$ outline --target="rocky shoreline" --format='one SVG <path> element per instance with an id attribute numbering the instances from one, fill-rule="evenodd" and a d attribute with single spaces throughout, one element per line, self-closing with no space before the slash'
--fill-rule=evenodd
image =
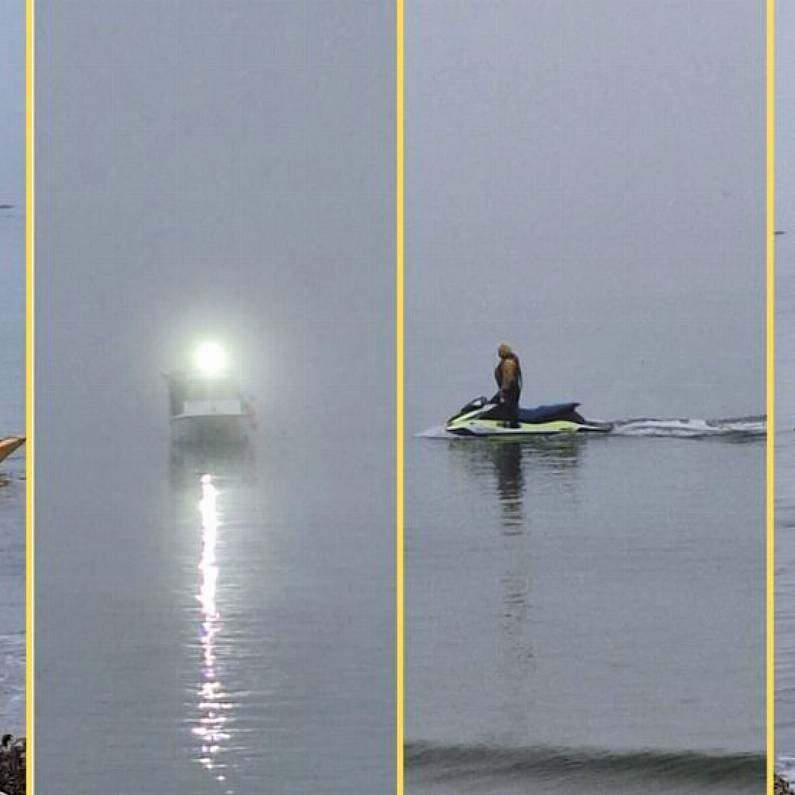
<path id="1" fill-rule="evenodd" d="M 14 739 L 12 735 L 6 733 L 0 741 L 0 795 L 23 795 L 26 791 L 26 743 L 24 738 Z"/>
<path id="2" fill-rule="evenodd" d="M 795 792 L 787 781 L 777 774 L 774 777 L 774 795 L 795 795 Z"/>

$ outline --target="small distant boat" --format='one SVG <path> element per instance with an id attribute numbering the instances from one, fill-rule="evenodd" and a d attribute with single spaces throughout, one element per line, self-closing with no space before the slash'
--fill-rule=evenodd
<path id="1" fill-rule="evenodd" d="M 170 420 L 172 441 L 180 445 L 193 445 L 206 448 L 231 447 L 249 444 L 250 435 L 256 425 L 252 404 L 242 393 L 235 380 L 227 376 L 207 377 L 200 374 L 174 372 L 166 376 L 169 393 Z"/>
<path id="2" fill-rule="evenodd" d="M 0 439 L 0 461 L 4 460 L 25 443 L 25 437 L 21 436 L 11 436 Z"/>
<path id="3" fill-rule="evenodd" d="M 171 475 L 174 482 L 180 482 L 187 478 L 193 481 L 197 472 L 205 473 L 212 471 L 246 478 L 253 461 L 256 419 L 252 402 L 228 370 L 225 351 L 216 342 L 203 342 L 194 352 L 194 366 L 188 371 L 179 370 L 165 374 L 169 403 Z"/>

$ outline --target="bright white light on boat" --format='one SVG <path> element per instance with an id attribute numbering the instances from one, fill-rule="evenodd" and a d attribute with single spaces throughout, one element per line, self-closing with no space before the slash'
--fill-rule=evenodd
<path id="1" fill-rule="evenodd" d="M 194 354 L 194 361 L 198 369 L 204 374 L 208 376 L 218 375 L 225 368 L 226 362 L 226 355 L 224 350 L 219 344 L 212 342 L 206 342 L 199 345 Z"/>

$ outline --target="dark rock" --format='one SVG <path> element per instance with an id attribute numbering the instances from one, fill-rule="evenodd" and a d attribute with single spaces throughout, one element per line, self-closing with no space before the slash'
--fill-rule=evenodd
<path id="1" fill-rule="evenodd" d="M 3 735 L 3 741 L 0 745 L 0 792 L 10 795 L 24 795 L 26 788 L 25 764 L 26 756 L 26 744 L 24 738 L 14 740 L 10 735 Z"/>

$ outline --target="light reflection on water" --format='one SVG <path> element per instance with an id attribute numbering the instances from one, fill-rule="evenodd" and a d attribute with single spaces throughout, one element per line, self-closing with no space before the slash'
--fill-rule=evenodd
<path id="1" fill-rule="evenodd" d="M 201 677 L 196 691 L 198 715 L 196 724 L 191 731 L 199 740 L 198 762 L 220 782 L 226 782 L 227 765 L 221 759 L 221 755 L 230 742 L 229 713 L 233 706 L 221 682 L 217 662 L 217 638 L 223 631 L 223 621 L 216 602 L 219 568 L 216 551 L 219 525 L 219 514 L 217 504 L 218 491 L 210 474 L 201 476 L 201 499 L 198 506 L 201 516 L 202 550 L 198 568 L 200 573 L 199 588 L 196 597 L 200 605 L 201 627 L 200 641 L 201 651 Z M 226 791 L 227 795 L 231 795 L 234 791 L 230 786 Z"/>

